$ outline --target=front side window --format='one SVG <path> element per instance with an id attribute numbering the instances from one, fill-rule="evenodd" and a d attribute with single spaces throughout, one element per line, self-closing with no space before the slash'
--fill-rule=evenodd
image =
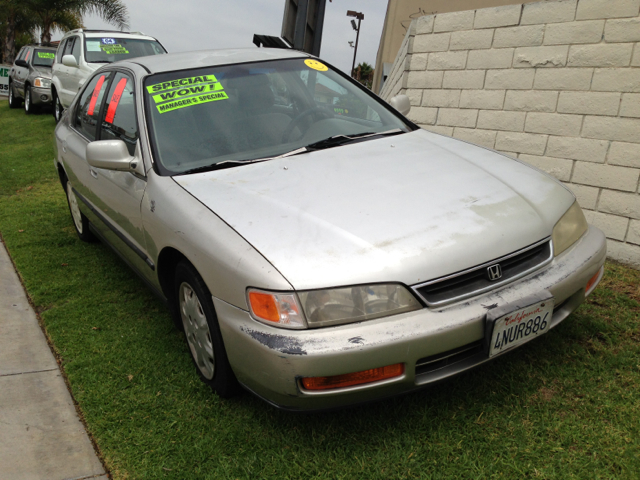
<path id="1" fill-rule="evenodd" d="M 67 39 L 63 53 L 63 56 L 66 55 L 72 54 L 73 47 L 77 37 L 74 36 Z"/>
<path id="2" fill-rule="evenodd" d="M 118 72 L 114 78 L 106 98 L 107 98 L 104 110 L 104 115 L 101 124 L 101 140 L 107 140 L 118 139 L 124 141 L 131 155 L 134 155 L 138 136 L 138 131 L 135 108 L 135 99 L 132 80 L 128 75 Z"/>
<path id="3" fill-rule="evenodd" d="M 158 42 L 154 40 L 136 39 L 116 37 L 106 37 L 102 38 L 85 38 L 86 58 L 87 63 L 108 63 L 131 58 L 143 56 L 162 54 L 167 53 Z"/>
<path id="4" fill-rule="evenodd" d="M 62 40 L 56 51 L 56 62 L 61 62 L 64 50 L 65 50 L 68 39 L 63 39 L 65 40 Z"/>
<path id="5" fill-rule="evenodd" d="M 76 129 L 91 141 L 96 140 L 96 129 L 103 97 L 108 85 L 111 72 L 104 72 L 94 77 L 82 93 L 77 106 L 76 114 L 74 120 L 74 125 Z"/>
<path id="6" fill-rule="evenodd" d="M 26 55 L 27 49 L 28 51 L 27 47 L 23 47 L 20 51 L 17 57 L 15 58 L 19 60 L 20 59 L 24 60 L 24 58 Z"/>
<path id="7" fill-rule="evenodd" d="M 395 131 L 400 134 L 416 128 L 401 119 L 386 105 L 345 77 L 317 60 L 299 58 L 196 69 L 152 75 L 146 78 L 144 94 L 155 154 L 161 173 L 167 175 L 183 173 L 192 170 L 212 167 L 221 162 L 238 162 L 277 156 L 337 136 L 354 136 Z"/>
<path id="8" fill-rule="evenodd" d="M 36 49 L 33 57 L 32 64 L 34 66 L 38 66 L 51 67 L 53 63 L 55 56 L 55 52 L 50 50 Z"/>
<path id="9" fill-rule="evenodd" d="M 76 36 L 71 53 L 74 57 L 77 63 L 79 64 L 80 60 L 81 50 L 81 43 L 80 39 Z"/>

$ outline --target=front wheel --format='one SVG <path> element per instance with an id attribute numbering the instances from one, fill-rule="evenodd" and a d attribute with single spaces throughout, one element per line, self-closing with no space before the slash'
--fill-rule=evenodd
<path id="1" fill-rule="evenodd" d="M 175 313 L 180 317 L 193 362 L 202 381 L 213 389 L 220 397 L 229 398 L 238 392 L 239 386 L 227 357 L 210 293 L 203 280 L 193 266 L 185 261 L 181 261 L 176 268 L 174 288 Z"/>
<path id="2" fill-rule="evenodd" d="M 31 87 L 26 85 L 25 89 L 24 108 L 26 114 L 28 115 L 34 113 L 34 107 L 32 101 L 31 91 Z"/>
<path id="3" fill-rule="evenodd" d="M 14 109 L 19 107 L 21 103 L 19 99 L 15 97 L 15 93 L 14 92 L 12 83 L 9 83 L 9 95 L 8 99 L 9 105 L 10 108 Z"/>
<path id="4" fill-rule="evenodd" d="M 69 181 L 66 181 L 66 191 L 68 203 L 75 229 L 78 236 L 83 242 L 91 242 L 95 241 L 95 237 L 89 228 L 89 222 L 85 215 L 80 211 L 77 198 Z"/>
<path id="5" fill-rule="evenodd" d="M 53 95 L 53 115 L 56 122 L 57 123 L 59 122 L 61 118 L 64 111 L 64 109 L 60 102 L 58 95 L 57 95 L 54 90 Z"/>

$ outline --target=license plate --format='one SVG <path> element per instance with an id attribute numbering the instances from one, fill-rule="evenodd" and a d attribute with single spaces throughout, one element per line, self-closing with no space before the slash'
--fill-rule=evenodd
<path id="1" fill-rule="evenodd" d="M 550 327 L 554 304 L 553 298 L 547 298 L 547 299 L 519 308 L 514 309 L 508 313 L 497 318 L 493 323 L 493 327 L 489 352 L 489 357 L 496 355 L 527 342 L 536 337 L 547 332 Z"/>

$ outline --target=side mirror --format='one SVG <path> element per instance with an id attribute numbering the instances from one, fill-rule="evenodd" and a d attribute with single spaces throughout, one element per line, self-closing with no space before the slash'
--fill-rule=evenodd
<path id="1" fill-rule="evenodd" d="M 73 55 L 68 54 L 63 56 L 62 61 L 63 65 L 70 67 L 78 67 L 78 63 Z"/>
<path id="2" fill-rule="evenodd" d="M 406 95 L 397 95 L 389 101 L 390 105 L 403 115 L 407 115 L 411 109 L 410 98 Z"/>
<path id="3" fill-rule="evenodd" d="M 25 68 L 28 68 L 28 64 L 25 60 L 19 59 L 17 60 L 15 60 L 15 65 L 18 66 Z"/>
<path id="4" fill-rule="evenodd" d="M 86 150 L 86 158 L 88 163 L 93 167 L 119 171 L 135 171 L 138 161 L 130 155 L 125 143 L 121 140 L 101 140 L 88 143 Z"/>

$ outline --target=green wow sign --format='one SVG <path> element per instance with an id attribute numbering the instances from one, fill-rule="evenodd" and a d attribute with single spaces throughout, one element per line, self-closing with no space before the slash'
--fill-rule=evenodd
<path id="1" fill-rule="evenodd" d="M 160 114 L 178 109 L 215 101 L 229 99 L 221 84 L 214 75 L 202 75 L 204 76 L 189 77 L 147 86 L 147 91 L 155 103 Z"/>

